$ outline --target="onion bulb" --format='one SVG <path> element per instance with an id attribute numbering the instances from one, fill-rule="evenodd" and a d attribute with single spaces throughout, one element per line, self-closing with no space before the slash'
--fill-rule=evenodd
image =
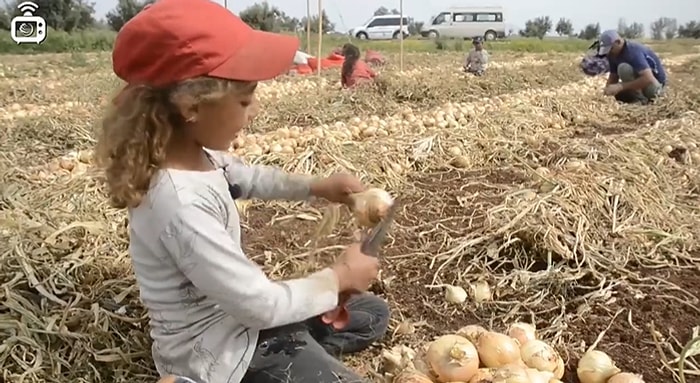
<path id="1" fill-rule="evenodd" d="M 536 340 L 536 330 L 534 326 L 527 323 L 521 322 L 517 322 L 512 324 L 511 324 L 508 330 L 508 335 L 518 341 L 520 345 L 524 345 L 526 343 L 530 340 Z"/>
<path id="2" fill-rule="evenodd" d="M 506 335 L 494 332 L 486 332 L 479 337 L 476 345 L 481 363 L 486 367 L 494 368 L 512 364 L 522 364 L 518 342 Z"/>
<path id="3" fill-rule="evenodd" d="M 474 344 L 477 344 L 478 340 L 480 336 L 488 331 L 483 327 L 478 325 L 468 325 L 459 329 L 456 334 L 463 337 L 467 339 Z"/>
<path id="4" fill-rule="evenodd" d="M 532 368 L 528 368 L 526 371 L 529 379 L 530 379 L 530 383 L 550 383 L 551 380 L 554 379 L 554 375 L 550 372 L 542 371 Z"/>
<path id="5" fill-rule="evenodd" d="M 444 335 L 431 343 L 426 354 L 426 359 L 437 381 L 441 383 L 454 382 L 458 381 L 463 382 L 469 381 L 479 368 L 479 359 L 477 351 L 473 344 L 467 339 L 457 335 Z"/>
<path id="6" fill-rule="evenodd" d="M 607 383 L 644 383 L 643 377 L 640 375 L 629 373 L 619 373 L 608 379 Z"/>
<path id="7" fill-rule="evenodd" d="M 539 371 L 551 372 L 557 379 L 562 379 L 564 372 L 564 362 L 560 355 L 549 345 L 543 341 L 534 339 L 527 342 L 520 347 L 520 354 L 523 361 L 528 367 L 533 368 Z"/>
<path id="8" fill-rule="evenodd" d="M 621 372 L 622 371 L 616 367 L 612 359 L 604 352 L 595 350 L 591 350 L 586 352 L 578 362 L 577 371 L 577 375 L 581 383 L 606 383 L 609 378 Z"/>
<path id="9" fill-rule="evenodd" d="M 476 373 L 467 383 L 492 383 L 494 378 L 494 374 L 497 369 L 489 368 L 479 368 Z"/>
<path id="10" fill-rule="evenodd" d="M 432 383 L 431 379 L 418 371 L 411 369 L 405 369 L 398 374 L 392 381 L 394 383 Z"/>
<path id="11" fill-rule="evenodd" d="M 517 365 L 507 365 L 497 369 L 494 373 L 493 383 L 531 383 L 530 378 L 525 368 Z"/>
<path id="12" fill-rule="evenodd" d="M 445 288 L 445 298 L 448 302 L 457 304 L 465 302 L 468 297 L 468 293 L 463 288 L 458 286 L 446 285 Z"/>
<path id="13" fill-rule="evenodd" d="M 390 194 L 383 189 L 375 188 L 371 188 L 365 191 L 351 195 L 353 202 L 353 209 L 354 215 L 359 225 L 363 227 L 370 227 L 379 223 L 388 212 L 394 201 Z"/>

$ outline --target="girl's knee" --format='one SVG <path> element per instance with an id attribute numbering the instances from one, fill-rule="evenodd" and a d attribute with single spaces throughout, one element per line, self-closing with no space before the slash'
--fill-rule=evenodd
<path id="1" fill-rule="evenodd" d="M 348 309 L 351 313 L 354 311 L 360 311 L 371 317 L 368 324 L 371 328 L 372 336 L 375 340 L 384 336 L 384 335 L 388 329 L 390 313 L 389 306 L 385 300 L 373 294 L 364 294 L 354 297 L 348 304 Z"/>

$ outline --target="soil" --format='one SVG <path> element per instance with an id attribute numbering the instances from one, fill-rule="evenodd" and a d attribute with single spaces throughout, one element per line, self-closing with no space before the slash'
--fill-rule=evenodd
<path id="1" fill-rule="evenodd" d="M 451 332 L 467 324 L 487 325 L 490 313 L 477 310 L 454 310 L 447 313 L 444 306 L 437 307 L 435 302 L 443 302 L 441 289 L 425 288 L 432 282 L 433 272 L 429 267 L 430 257 L 412 257 L 418 253 L 437 253 L 443 235 L 457 236 L 482 222 L 479 213 L 500 201 L 473 180 L 488 180 L 490 184 L 515 184 L 524 180 L 521 174 L 500 172 L 488 173 L 445 171 L 410 179 L 416 190 L 407 193 L 401 204 L 413 206 L 411 210 L 400 209 L 390 242 L 384 249 L 383 282 L 374 287 L 373 291 L 387 299 L 392 309 L 394 328 L 400 321 L 409 320 L 416 325 L 416 332 L 408 335 L 391 334 L 380 344 L 346 361 L 360 372 L 374 378 L 382 348 L 398 344 L 419 345 L 435 336 Z M 641 291 L 615 290 L 613 302 L 605 306 L 593 307 L 583 318 L 570 322 L 564 336 L 572 344 L 582 345 L 574 350 L 567 350 L 569 367 L 563 381 L 567 383 L 579 383 L 574 370 L 584 344 L 589 347 L 602 331 L 606 332 L 597 348 L 611 354 L 621 369 L 643 375 L 648 383 L 673 383 L 672 373 L 662 366 L 662 357 L 652 336 L 651 326 L 668 340 L 670 334 L 683 344 L 688 341 L 693 327 L 700 325 L 700 303 L 687 301 L 689 296 L 700 297 L 700 269 L 670 270 L 656 269 L 652 272 L 640 270 L 640 275 L 660 278 L 674 283 L 688 294 L 664 291 L 662 296 L 649 284 Z M 277 274 L 287 277 L 330 263 L 339 250 L 323 252 L 311 258 L 315 265 L 309 266 L 308 252 L 311 246 L 307 244 L 319 222 L 274 216 L 275 210 L 261 205 L 249 209 L 244 228 L 244 242 L 249 255 L 269 267 L 278 263 Z M 352 240 L 353 227 L 345 219 L 332 237 L 320 241 L 316 248 L 347 244 Z M 467 203 L 474 211 L 460 204 L 458 196 L 478 192 L 480 197 Z M 439 220 L 446 229 L 429 231 Z M 450 270 L 442 273 L 444 283 L 450 283 Z M 420 199 L 432 195 L 429 209 Z M 311 209 L 326 206 L 321 202 L 311 203 Z M 414 211 L 414 206 L 425 206 L 418 212 Z M 552 318 L 540 317 L 541 322 Z"/>

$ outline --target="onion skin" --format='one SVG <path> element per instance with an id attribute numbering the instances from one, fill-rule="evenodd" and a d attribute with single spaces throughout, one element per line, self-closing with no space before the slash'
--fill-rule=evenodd
<path id="1" fill-rule="evenodd" d="M 496 369 L 490 368 L 480 368 L 477 372 L 467 383 L 492 383 L 494 378 L 494 374 Z"/>
<path id="2" fill-rule="evenodd" d="M 494 376 L 493 383 L 531 383 L 530 378 L 527 372 L 526 368 L 522 367 L 518 365 L 507 365 L 500 368 L 496 369 Z"/>
<path id="3" fill-rule="evenodd" d="M 563 377 L 564 371 L 564 364 L 563 360 L 553 347 L 542 341 L 534 339 L 536 340 L 531 340 L 520 347 L 520 354 L 523 361 L 528 367 L 533 368 L 539 371 L 545 371 L 553 374 L 555 378 L 560 379 Z"/>
<path id="4" fill-rule="evenodd" d="M 459 329 L 456 334 L 465 338 L 472 342 L 473 344 L 477 344 L 478 340 L 480 336 L 488 331 L 483 327 L 479 325 L 468 325 Z"/>
<path id="5" fill-rule="evenodd" d="M 508 330 L 508 335 L 517 340 L 520 345 L 524 345 L 528 341 L 537 339 L 536 330 L 534 326 L 530 324 L 522 322 L 516 322 L 511 325 Z"/>
<path id="6" fill-rule="evenodd" d="M 406 369 L 399 373 L 392 381 L 394 383 L 433 383 L 431 379 L 418 371 L 411 369 Z"/>
<path id="7" fill-rule="evenodd" d="M 580 383 L 607 383 L 608 379 L 622 371 L 616 367 L 612 359 L 604 352 L 596 350 L 591 350 L 586 352 L 578 362 L 577 373 Z"/>
<path id="8" fill-rule="evenodd" d="M 634 374 L 630 373 L 619 373 L 608 379 L 607 383 L 645 383 L 641 375 Z"/>
<path id="9" fill-rule="evenodd" d="M 467 382 L 478 371 L 479 363 L 478 352 L 472 343 L 466 338 L 456 335 L 451 334 L 442 336 L 431 343 L 426 354 L 426 360 L 437 382 L 443 383 L 454 382 Z"/>
<path id="10" fill-rule="evenodd" d="M 385 217 L 393 203 L 393 199 L 389 193 L 382 189 L 376 188 L 370 188 L 363 192 L 353 194 L 351 197 L 353 201 L 353 213 L 359 225 L 363 227 L 371 227 L 376 225 Z"/>
<path id="11" fill-rule="evenodd" d="M 487 332 L 478 337 L 477 347 L 480 361 L 485 367 L 496 368 L 508 365 L 517 364 L 522 364 L 520 353 L 520 349 L 517 341 L 507 335 L 494 332 Z"/>

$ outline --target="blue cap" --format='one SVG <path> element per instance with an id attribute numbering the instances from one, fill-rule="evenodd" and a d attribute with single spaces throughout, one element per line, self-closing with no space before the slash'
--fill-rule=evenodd
<path id="1" fill-rule="evenodd" d="M 598 54 L 602 56 L 607 55 L 610 51 L 612 47 L 615 42 L 622 39 L 616 30 L 608 30 L 603 32 L 600 36 L 598 40 Z"/>

